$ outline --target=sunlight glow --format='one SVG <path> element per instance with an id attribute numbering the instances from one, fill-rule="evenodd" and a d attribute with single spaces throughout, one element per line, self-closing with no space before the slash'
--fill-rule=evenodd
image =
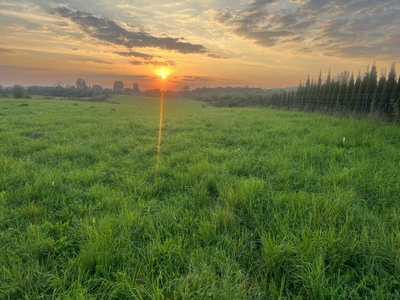
<path id="1" fill-rule="evenodd" d="M 171 72 L 170 70 L 164 67 L 162 68 L 157 70 L 157 74 L 160 78 L 161 76 L 161 79 L 165 80 L 170 74 Z"/>
<path id="2" fill-rule="evenodd" d="M 160 105 L 159 123 L 158 138 L 157 152 L 156 161 L 155 180 L 155 191 L 153 192 L 157 193 L 158 172 L 158 171 L 160 163 L 161 145 L 162 135 L 163 121 L 164 101 L 164 91 L 161 92 Z"/>

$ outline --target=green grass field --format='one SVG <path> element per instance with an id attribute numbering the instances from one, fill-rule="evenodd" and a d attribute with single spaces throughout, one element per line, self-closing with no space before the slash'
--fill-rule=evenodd
<path id="1" fill-rule="evenodd" d="M 351 119 L 341 119 L 320 115 L 264 109 L 231 109 L 201 108 L 199 101 L 166 99 L 159 170 L 156 165 L 159 112 L 159 99 L 116 97 L 109 100 L 121 104 L 47 100 L 0 100 L 0 299 L 398 299 L 400 295 L 400 127 L 394 125 Z"/>

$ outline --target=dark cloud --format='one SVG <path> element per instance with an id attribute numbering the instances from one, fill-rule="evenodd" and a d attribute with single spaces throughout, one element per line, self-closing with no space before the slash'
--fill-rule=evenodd
<path id="1" fill-rule="evenodd" d="M 134 60 L 128 62 L 130 62 L 130 64 L 135 65 L 141 65 L 144 63 L 142 61 Z"/>
<path id="2" fill-rule="evenodd" d="M 213 79 L 209 77 L 193 76 L 185 76 L 181 79 L 186 82 L 191 82 L 200 81 L 205 82 L 212 81 Z"/>
<path id="3" fill-rule="evenodd" d="M 111 65 L 113 63 L 109 62 L 100 60 L 86 60 L 84 61 L 89 62 L 103 64 L 107 64 Z"/>
<path id="4" fill-rule="evenodd" d="M 0 65 L 0 70 L 10 70 L 27 71 L 51 71 L 51 69 L 44 68 L 30 67 L 13 66 L 9 65 Z"/>
<path id="5" fill-rule="evenodd" d="M 58 7 L 53 10 L 53 13 L 70 20 L 75 23 L 88 35 L 99 40 L 115 45 L 122 45 L 128 48 L 138 47 L 139 48 L 150 47 L 162 49 L 170 51 L 174 51 L 185 54 L 192 53 L 208 53 L 207 49 L 204 46 L 187 42 L 183 42 L 178 38 L 174 38 L 166 36 L 158 37 L 153 36 L 143 30 L 130 26 L 130 31 L 127 30 L 108 18 L 96 16 L 89 12 L 72 10 L 66 7 Z"/>
<path id="6" fill-rule="evenodd" d="M 220 59 L 228 59 L 228 57 L 224 56 L 216 55 L 218 54 L 209 53 L 207 56 L 211 58 Z"/>
<path id="7" fill-rule="evenodd" d="M 0 48 L 0 54 L 17 54 L 18 52 L 12 49 L 2 48 Z"/>
<path id="8" fill-rule="evenodd" d="M 176 62 L 174 61 L 156 61 L 152 60 L 150 61 L 144 61 L 143 64 L 148 65 L 150 65 L 156 67 L 167 67 L 176 66 Z"/>
<path id="9" fill-rule="evenodd" d="M 137 60 L 133 60 L 128 62 L 133 65 L 147 65 L 155 67 L 167 67 L 176 66 L 176 62 L 172 61 L 166 61 L 142 60 L 144 61 Z"/>
<path id="10" fill-rule="evenodd" d="M 117 77 L 116 80 L 127 79 L 125 80 L 134 79 L 148 79 L 152 78 L 151 76 L 143 75 L 121 75 L 115 76 L 111 74 L 91 74 L 90 76 L 94 78 L 112 78 Z"/>
<path id="11" fill-rule="evenodd" d="M 133 51 L 129 51 L 131 52 L 115 52 L 115 53 L 125 57 L 136 57 L 146 59 L 151 59 L 155 57 L 152 55 L 147 54 Z"/>
<path id="12" fill-rule="evenodd" d="M 358 58 L 362 57 L 395 59 L 399 57 L 400 40 L 397 34 L 400 30 L 400 3 L 396 0 L 334 0 L 330 1 L 322 0 L 292 1 L 289 5 L 283 1 L 265 0 L 251 0 L 243 3 L 241 9 L 235 10 L 229 7 L 220 10 L 215 16 L 215 21 L 240 37 L 263 47 L 279 49 L 289 49 L 294 53 L 304 53 L 308 48 L 332 56 L 351 58 Z"/>
<path id="13" fill-rule="evenodd" d="M 60 27 L 68 27 L 69 25 L 69 23 L 61 21 L 59 22 L 57 22 L 54 24 Z"/>

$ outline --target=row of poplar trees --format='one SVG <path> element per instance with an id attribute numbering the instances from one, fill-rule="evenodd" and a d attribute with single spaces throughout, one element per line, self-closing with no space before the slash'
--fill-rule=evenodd
<path id="1" fill-rule="evenodd" d="M 336 111 L 360 114 L 370 114 L 383 117 L 400 119 L 400 78 L 396 78 L 395 64 L 393 63 L 390 68 L 389 72 L 384 71 L 378 76 L 376 65 L 374 64 L 363 74 L 360 73 L 356 76 L 348 71 L 342 72 L 336 76 L 332 76 L 330 72 L 323 83 L 321 72 L 317 80 L 311 79 L 308 77 L 305 83 L 300 83 L 297 92 L 290 92 L 278 93 L 273 95 L 271 101 L 274 106 L 284 107 L 308 111 Z"/>

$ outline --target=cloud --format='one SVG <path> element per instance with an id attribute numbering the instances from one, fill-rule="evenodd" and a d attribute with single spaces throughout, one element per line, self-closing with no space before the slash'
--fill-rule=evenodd
<path id="1" fill-rule="evenodd" d="M 208 53 L 207 49 L 203 46 L 198 44 L 193 44 L 188 42 L 184 42 L 179 38 L 174 38 L 166 36 L 159 37 L 153 36 L 139 28 L 130 26 L 131 31 L 122 27 L 115 22 L 105 17 L 100 17 L 88 12 L 75 10 L 70 9 L 66 7 L 58 7 L 53 10 L 53 13 L 70 20 L 79 26 L 82 31 L 94 38 L 114 45 L 122 45 L 128 48 L 140 48 L 151 47 L 165 50 L 178 52 L 183 54 L 194 53 L 201 54 Z"/>
<path id="2" fill-rule="evenodd" d="M 59 22 L 53 23 L 56 25 L 60 27 L 68 27 L 69 25 L 69 23 L 61 21 Z"/>
<path id="3" fill-rule="evenodd" d="M 12 49 L 4 48 L 0 48 L 0 54 L 17 54 L 18 52 Z"/>
<path id="4" fill-rule="evenodd" d="M 125 57 L 136 57 L 146 59 L 151 59 L 155 57 L 152 55 L 147 54 L 133 51 L 129 51 L 131 52 L 115 52 L 115 53 Z"/>
<path id="5" fill-rule="evenodd" d="M 94 63 L 102 64 L 106 64 L 110 65 L 113 64 L 113 63 L 101 60 L 92 59 L 88 59 L 86 60 L 85 61 L 85 62 Z"/>
<path id="6" fill-rule="evenodd" d="M 133 65 L 142 65 L 143 63 L 143 61 L 133 60 L 132 61 L 128 61 Z"/>
<path id="7" fill-rule="evenodd" d="M 228 59 L 228 57 L 224 56 L 216 55 L 218 54 L 209 53 L 207 56 L 211 58 L 220 59 Z"/>
<path id="8" fill-rule="evenodd" d="M 123 79 L 129 80 L 130 79 L 151 79 L 152 77 L 153 76 L 143 75 L 122 75 L 104 74 L 91 74 L 90 76 L 94 78 L 116 78 L 120 80 Z"/>
<path id="9" fill-rule="evenodd" d="M 13 66 L 9 65 L 0 65 L 0 70 L 10 70 L 27 71 L 51 71 L 51 69 L 44 68 L 30 67 Z"/>
<path id="10" fill-rule="evenodd" d="M 293 0 L 288 2 L 277 0 L 251 0 L 242 3 L 241 7 L 235 10 L 230 7 L 223 8 L 216 12 L 213 20 L 242 39 L 251 41 L 257 45 L 279 51 L 287 49 L 292 53 L 305 53 L 304 49 L 309 49 L 309 54 L 313 51 L 332 56 L 350 58 L 380 58 L 394 59 L 398 57 L 398 49 L 400 45 L 400 39 L 395 39 L 396 34 L 400 31 L 400 3 L 396 0 L 338 0 L 327 1 L 323 0 Z"/>
<path id="11" fill-rule="evenodd" d="M 213 79 L 209 77 L 193 76 L 184 76 L 182 80 L 186 82 L 191 82 L 200 81 L 205 82 L 212 81 Z"/>
<path id="12" fill-rule="evenodd" d="M 176 66 L 176 62 L 174 61 L 156 61 L 153 60 L 149 61 L 144 61 L 143 64 L 148 65 L 155 67 L 169 67 Z"/>

